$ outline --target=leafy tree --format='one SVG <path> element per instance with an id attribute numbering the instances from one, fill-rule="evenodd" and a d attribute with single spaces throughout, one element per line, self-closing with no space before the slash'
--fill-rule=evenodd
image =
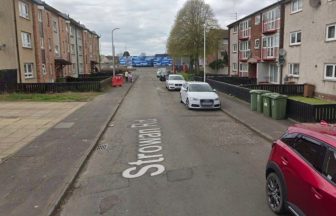
<path id="1" fill-rule="evenodd" d="M 188 56 L 191 60 L 190 69 L 193 70 L 193 65 L 195 64 L 197 73 L 199 70 L 199 57 L 203 56 L 204 38 L 204 28 L 206 28 L 206 49 L 207 53 L 211 53 L 215 50 L 218 43 L 218 38 L 213 35 L 214 34 L 209 34 L 210 30 L 219 28 L 217 20 L 214 18 L 214 14 L 212 10 L 209 5 L 204 2 L 204 0 L 188 0 L 184 5 L 182 9 L 178 12 L 176 17 L 175 22 L 171 30 L 169 37 L 167 41 L 167 49 L 169 54 L 174 57 Z"/>

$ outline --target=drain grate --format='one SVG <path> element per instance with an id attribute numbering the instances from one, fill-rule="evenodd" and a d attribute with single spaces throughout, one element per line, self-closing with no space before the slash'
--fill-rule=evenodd
<path id="1" fill-rule="evenodd" d="M 96 149 L 97 151 L 101 151 L 108 150 L 108 144 L 101 144 L 97 146 Z"/>

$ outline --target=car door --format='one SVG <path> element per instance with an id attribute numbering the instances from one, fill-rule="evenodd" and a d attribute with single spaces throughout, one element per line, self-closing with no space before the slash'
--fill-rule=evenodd
<path id="1" fill-rule="evenodd" d="M 312 192 L 311 197 L 313 204 L 314 202 L 314 207 L 313 211 L 315 216 L 321 215 L 330 216 L 335 215 L 336 201 L 336 149 L 329 147 L 327 152 L 326 157 L 324 164 L 322 177 L 321 175 L 318 181 L 312 183 Z"/>
<path id="2" fill-rule="evenodd" d="M 318 182 L 319 177 L 323 167 L 324 156 L 326 152 L 326 147 L 321 143 L 307 136 L 302 135 L 298 135 L 295 141 L 291 146 L 287 146 L 281 154 L 281 161 L 280 165 L 286 180 L 287 192 L 287 198 L 289 203 L 294 210 L 298 210 L 302 211 L 307 215 L 314 215 L 314 211 L 312 207 L 316 206 L 316 204 L 312 198 L 312 187 L 314 182 Z"/>
<path id="3" fill-rule="evenodd" d="M 300 158 L 296 161 L 298 162 L 292 165 L 295 167 L 296 174 L 295 181 L 297 185 L 298 189 L 293 197 L 294 197 L 293 204 L 295 205 L 307 215 L 315 215 L 316 202 L 314 197 L 319 193 L 319 189 L 318 182 L 320 182 L 325 156 L 327 149 L 325 145 L 321 142 L 317 140 L 306 135 L 304 135 L 295 143 L 294 148 Z"/>

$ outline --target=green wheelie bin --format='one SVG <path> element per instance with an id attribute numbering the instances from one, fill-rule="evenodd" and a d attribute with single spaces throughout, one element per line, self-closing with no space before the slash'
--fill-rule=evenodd
<path id="1" fill-rule="evenodd" d="M 257 92 L 261 90 L 251 90 L 250 93 L 251 98 L 250 102 L 250 106 L 252 111 L 257 111 Z"/>
<path id="2" fill-rule="evenodd" d="M 288 96 L 284 95 L 277 94 L 273 94 L 269 96 L 271 99 L 271 108 L 272 118 L 277 120 L 284 119 L 285 119 L 286 115 L 286 111 L 287 101 Z"/>
<path id="3" fill-rule="evenodd" d="M 278 93 L 266 93 L 264 94 L 263 95 L 263 114 L 268 117 L 271 117 L 271 100 L 272 100 L 270 96 Z"/>
<path id="4" fill-rule="evenodd" d="M 262 113 L 263 111 L 263 94 L 268 93 L 270 93 L 270 91 L 264 90 L 258 90 L 256 94 L 257 94 L 257 112 L 258 112 Z"/>

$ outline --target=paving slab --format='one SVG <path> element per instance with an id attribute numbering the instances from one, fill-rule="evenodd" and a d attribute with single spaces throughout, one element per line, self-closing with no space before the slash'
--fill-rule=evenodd
<path id="1" fill-rule="evenodd" d="M 227 114 L 254 131 L 266 139 L 270 141 L 278 139 L 286 130 L 290 125 L 294 124 L 294 122 L 289 120 L 274 120 L 271 118 L 265 116 L 261 113 L 255 112 L 250 110 L 250 104 L 246 102 L 240 100 L 234 97 L 221 92 L 218 92 L 219 96 L 220 96 L 222 104 L 222 110 Z"/>
<path id="2" fill-rule="evenodd" d="M 72 127 L 66 127 L 60 128 L 52 127 L 37 137 L 7 160 L 0 164 L 0 215 L 33 216 L 46 215 L 50 215 L 60 203 L 61 199 L 70 185 L 74 180 L 78 172 L 90 153 L 94 148 L 104 130 L 132 85 L 128 83 L 122 87 L 114 88 L 106 94 L 98 96 L 93 100 L 68 116 L 58 124 L 73 122 Z"/>
<path id="3" fill-rule="evenodd" d="M 86 102 L 0 102 L 0 147 L 9 142 L 13 144 L 4 148 L 0 148 L 0 162 L 6 159 L 29 143 L 36 137 L 46 131 L 67 116 L 84 105 Z"/>

